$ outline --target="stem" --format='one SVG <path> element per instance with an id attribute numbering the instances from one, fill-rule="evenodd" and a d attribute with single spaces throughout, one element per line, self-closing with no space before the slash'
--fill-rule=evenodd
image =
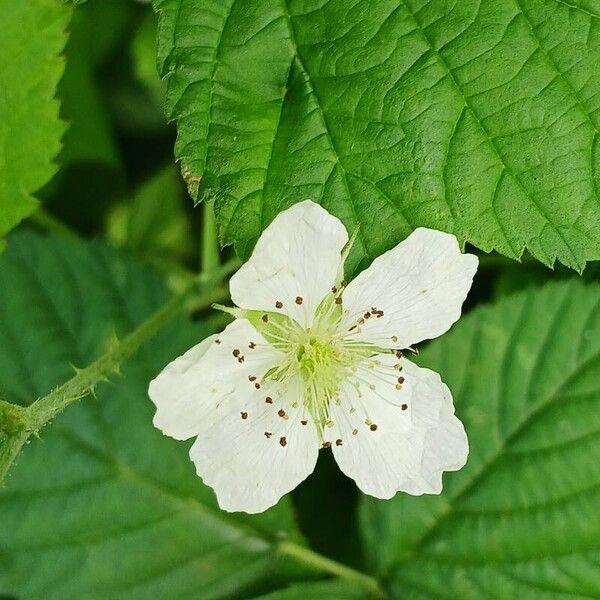
<path id="1" fill-rule="evenodd" d="M 181 310 L 189 294 L 184 292 L 174 297 L 145 321 L 136 329 L 110 350 L 88 366 L 80 371 L 71 379 L 28 407 L 28 428 L 32 431 L 37 432 L 58 413 L 71 404 L 92 392 L 97 383 L 107 379 L 109 375 L 119 372 L 120 365 L 132 356 L 144 342 L 150 338 Z M 226 288 L 219 287 L 199 296 L 197 304 L 207 307 L 216 299 L 226 296 Z"/>
<path id="2" fill-rule="evenodd" d="M 119 371 L 120 365 L 129 358 L 149 339 L 183 308 L 197 288 L 197 280 L 173 297 L 138 327 L 121 341 L 116 343 L 106 353 L 86 367 L 78 371 L 75 376 L 45 396 L 37 400 L 27 407 L 23 407 L 0 401 L 0 433 L 2 440 L 0 447 L 0 484 L 22 448 L 31 435 L 36 435 L 49 421 L 66 407 L 91 393 L 99 382 L 106 381 L 109 375 Z M 227 288 L 219 282 L 239 266 L 239 262 L 234 260 L 217 269 L 211 277 L 205 278 L 202 286 L 204 290 L 195 300 L 196 308 L 208 308 L 213 302 L 227 298 Z"/>
<path id="3" fill-rule="evenodd" d="M 382 599 L 387 596 L 378 581 L 374 578 L 366 574 L 328 558 L 307 548 L 288 541 L 282 541 L 277 546 L 277 550 L 280 554 L 294 559 L 301 563 L 318 570 L 335 576 L 350 582 L 353 582 L 367 591 L 375 598 Z"/>
<path id="4" fill-rule="evenodd" d="M 201 254 L 201 273 L 206 276 L 212 274 L 218 266 L 220 261 L 220 256 L 216 220 L 214 210 L 214 201 L 205 200 L 204 204 L 203 219 L 203 226 Z"/>

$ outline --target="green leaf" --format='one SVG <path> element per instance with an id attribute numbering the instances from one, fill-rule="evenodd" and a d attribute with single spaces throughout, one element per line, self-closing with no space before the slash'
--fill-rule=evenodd
<path id="1" fill-rule="evenodd" d="M 324 582 L 296 584 L 285 590 L 277 591 L 252 599 L 254 600 L 367 600 L 372 597 L 367 594 L 355 585 L 344 582 L 332 581 L 334 582 Z"/>
<path id="2" fill-rule="evenodd" d="M 459 417 L 464 421 L 470 442 L 470 458 L 464 470 L 446 475 L 443 495 L 435 497 L 398 496 L 388 503 L 365 498 L 362 507 L 362 531 L 374 568 L 387 580 L 395 598 L 477 600 L 484 598 L 516 598 L 527 600 L 582 599 L 600 597 L 600 523 L 598 516 L 600 493 L 600 286 L 570 281 L 532 289 L 471 313 L 449 334 L 427 346 L 419 362 L 440 372 L 453 392 Z"/>
<path id="3" fill-rule="evenodd" d="M 310 196 L 343 220 L 350 231 L 361 225 L 353 260 L 375 257 L 420 225 L 446 230 L 484 250 L 495 250 L 518 259 L 525 248 L 547 265 L 557 260 L 581 270 L 587 260 L 600 258 L 600 69 L 600 31 L 596 4 L 543 0 L 466 0 L 459 2 L 424 2 L 420 0 L 328 0 L 318 3 L 308 0 L 264 0 L 252 3 L 229 0 L 154 0 L 160 19 L 158 51 L 160 73 L 167 79 L 167 113 L 179 126 L 175 152 L 194 200 L 215 197 L 222 241 L 234 244 L 241 255 L 247 255 L 262 230 L 281 209 Z"/>
<path id="4" fill-rule="evenodd" d="M 54 98 L 58 82 L 63 72 L 64 63 L 60 55 L 67 38 L 65 31 L 71 12 L 68 6 L 56 0 L 30 0 L 23 2 L 0 0 L 0 21 L 6 34 L 0 38 L 0 238 L 36 209 L 37 202 L 31 195 L 48 182 L 57 169 L 53 162 L 60 149 L 60 140 L 66 126 L 59 119 L 59 102 Z"/>
<path id="5" fill-rule="evenodd" d="M 219 599 L 242 593 L 260 595 L 305 572 L 296 564 L 273 555 L 274 539 L 296 534 L 288 501 L 257 517 L 233 515 L 218 510 L 212 491 L 202 485 L 187 455 L 188 445 L 168 439 L 152 426 L 153 407 L 147 396 L 148 382 L 165 364 L 209 332 L 207 328 L 180 318 L 158 335 L 125 366 L 122 378 L 97 388 L 97 399 L 87 398 L 60 415 L 23 453 L 0 494 L 0 593 L 30 600 L 186 598 Z M 116 251 L 99 244 L 86 245 L 29 235 L 9 237 L 9 246 L 0 261 L 0 398 L 26 405 L 72 375 L 71 362 L 80 368 L 102 353 L 114 335 L 122 337 L 165 302 L 168 295 L 160 278 L 152 272 L 138 267 Z"/>

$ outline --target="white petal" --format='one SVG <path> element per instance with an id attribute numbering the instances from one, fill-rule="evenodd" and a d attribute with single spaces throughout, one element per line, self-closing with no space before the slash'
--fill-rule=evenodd
<path id="1" fill-rule="evenodd" d="M 316 203 L 308 200 L 296 204 L 279 214 L 261 235 L 250 258 L 230 280 L 231 299 L 240 308 L 284 312 L 304 326 L 310 326 L 316 308 L 334 284 L 341 260 L 341 252 L 348 239 L 348 234 L 342 223 Z"/>
<path id="2" fill-rule="evenodd" d="M 326 430 L 336 459 L 342 471 L 354 480 L 364 493 L 383 499 L 391 498 L 399 490 L 418 496 L 425 493 L 438 494 L 442 491 L 442 472 L 459 470 L 465 464 L 468 452 L 468 441 L 462 424 L 455 415 L 450 392 L 437 373 L 417 366 L 406 359 L 401 360 L 402 367 L 401 375 L 406 379 L 399 391 L 395 386 L 400 372 L 393 370 L 394 356 L 385 354 L 377 357 L 381 364 L 377 370 L 367 369 L 361 371 L 360 399 L 351 383 L 344 386 L 340 405 L 332 404 L 331 417 L 334 426 Z M 368 388 L 370 383 L 375 389 Z"/>
<path id="3" fill-rule="evenodd" d="M 251 376 L 260 377 L 277 362 L 280 355 L 246 320 L 238 319 L 232 323 L 220 334 L 211 336 L 168 365 L 149 385 L 149 395 L 157 408 L 153 424 L 165 434 L 180 440 L 187 439 L 199 433 L 208 421 L 212 425 L 214 407 L 226 396 L 232 393 L 242 396 L 250 396 L 254 390 L 254 384 L 247 379 Z M 239 351 L 239 356 L 233 356 L 234 349 Z M 256 344 L 254 349 L 249 348 L 250 343 Z"/>
<path id="4" fill-rule="evenodd" d="M 435 338 L 448 330 L 460 316 L 462 305 L 470 288 L 479 261 L 475 255 L 461 253 L 457 240 L 453 235 L 425 228 L 418 228 L 405 240 L 389 251 L 374 260 L 371 266 L 360 274 L 348 285 L 343 295 L 343 305 L 345 314 L 344 327 L 351 328 L 366 313 L 373 308 L 383 311 L 383 316 L 372 315 L 360 326 L 352 330 L 353 337 L 385 347 L 406 348 L 425 339 Z"/>
<path id="5" fill-rule="evenodd" d="M 218 337 L 217 333 L 206 338 L 166 366 L 162 372 L 149 383 L 149 396 L 156 406 L 156 412 L 153 420 L 154 426 L 173 438 L 180 440 L 185 440 L 197 434 L 199 429 L 198 423 L 202 416 L 203 404 L 195 393 L 197 382 L 197 374 L 195 366 Z"/>
<path id="6" fill-rule="evenodd" d="M 190 450 L 190 455 L 196 466 L 197 471 L 207 485 L 215 490 L 220 507 L 228 511 L 261 512 L 277 503 L 282 496 L 292 490 L 314 470 L 318 454 L 318 441 L 316 429 L 303 405 L 301 381 L 283 388 L 281 383 L 271 382 L 264 385 L 249 397 L 230 395 L 218 407 L 212 419 L 214 426 L 203 431 Z M 264 401 L 268 397 L 272 402 Z"/>

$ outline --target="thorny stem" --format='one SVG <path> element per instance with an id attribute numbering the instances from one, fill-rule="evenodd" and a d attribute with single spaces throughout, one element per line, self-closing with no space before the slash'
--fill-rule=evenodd
<path id="1" fill-rule="evenodd" d="M 306 547 L 300 546 L 292 542 L 286 541 L 282 541 L 277 546 L 277 550 L 280 555 L 286 556 L 294 559 L 299 562 L 322 572 L 330 574 L 355 584 L 365 590 L 375 599 L 382 599 L 386 598 L 385 592 L 377 580 L 370 576 L 315 552 Z"/>
<path id="2" fill-rule="evenodd" d="M 136 353 L 140 346 L 153 336 L 171 319 L 179 313 L 198 288 L 198 282 L 196 281 L 176 295 L 121 341 L 117 342 L 104 354 L 85 368 L 78 370 L 75 376 L 45 396 L 24 407 L 0 401 L 0 484 L 24 445 L 32 435 L 36 435 L 51 419 L 71 404 L 93 392 L 98 383 L 107 380 L 108 376 L 119 371 L 120 365 Z M 218 269 L 209 277 L 201 277 L 201 292 L 194 300 L 196 308 L 207 308 L 214 302 L 227 297 L 227 289 L 221 283 L 224 278 L 239 266 L 239 262 L 235 260 Z"/>

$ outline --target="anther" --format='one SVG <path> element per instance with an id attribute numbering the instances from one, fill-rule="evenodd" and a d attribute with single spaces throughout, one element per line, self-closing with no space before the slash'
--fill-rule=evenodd
<path id="1" fill-rule="evenodd" d="M 279 440 L 279 444 L 283 447 L 285 447 L 287 444 L 287 440 L 285 436 L 281 436 Z"/>
<path id="2" fill-rule="evenodd" d="M 248 346 L 250 349 L 254 349 L 256 348 L 256 344 L 254 342 L 250 342 L 248 345 Z"/>
<path id="3" fill-rule="evenodd" d="M 247 419 L 248 415 L 248 413 L 246 412 L 241 412 L 241 417 L 243 420 Z"/>
<path id="4" fill-rule="evenodd" d="M 402 404 L 401 406 L 401 410 L 405 411 L 408 407 L 408 405 L 406 404 Z"/>
<path id="5" fill-rule="evenodd" d="M 249 381 L 252 382 L 256 380 L 257 378 L 257 377 L 253 375 L 249 375 L 251 376 L 248 376 Z"/>
<path id="6" fill-rule="evenodd" d="M 376 431 L 377 429 L 377 425 L 373 423 L 373 425 L 372 423 L 369 427 L 369 429 L 372 431 Z"/>
<path id="7" fill-rule="evenodd" d="M 391 337 L 391 341 L 395 343 L 398 342 L 398 337 L 394 335 L 394 336 Z"/>
<path id="8" fill-rule="evenodd" d="M 275 302 L 275 306 L 278 310 L 279 309 L 283 308 L 283 303 L 281 301 L 277 301 Z"/>
<path id="9" fill-rule="evenodd" d="M 305 424 L 306 426 L 308 421 L 306 420 L 301 420 L 301 424 L 305 426 Z"/>
<path id="10" fill-rule="evenodd" d="M 347 286 L 347 282 L 346 280 L 342 280 L 340 285 L 342 286 L 340 287 L 345 287 Z"/>
<path id="11" fill-rule="evenodd" d="M 400 359 L 404 356 L 403 355 L 402 351 L 398 350 L 395 351 L 395 356 L 399 359 Z"/>
<path id="12" fill-rule="evenodd" d="M 338 297 L 335 298 L 335 304 L 339 305 L 342 304 L 342 298 L 338 296 Z"/>
<path id="13" fill-rule="evenodd" d="M 369 312 L 365 312 L 367 313 L 364 313 L 363 317 L 365 318 L 363 319 L 367 319 L 370 318 L 371 314 Z"/>
<path id="14" fill-rule="evenodd" d="M 256 390 L 260 389 L 261 386 L 260 383 L 256 382 L 254 385 L 255 389 L 258 389 Z"/>
<path id="15" fill-rule="evenodd" d="M 240 354 L 240 350 L 238 349 L 234 349 L 232 353 L 234 357 L 236 357 L 237 358 Z"/>
<path id="16" fill-rule="evenodd" d="M 295 303 L 298 305 L 302 305 L 303 303 L 303 298 L 299 296 L 298 295 L 295 299 Z"/>
<path id="17" fill-rule="evenodd" d="M 395 383 L 395 387 L 397 390 L 401 390 L 402 389 L 402 385 L 398 383 L 396 385 Z"/>
<path id="18" fill-rule="evenodd" d="M 267 314 L 263 314 L 261 318 L 264 323 L 268 322 L 268 316 Z"/>
<path id="19" fill-rule="evenodd" d="M 358 433 L 358 429 L 353 429 L 352 434 L 353 435 L 357 435 Z"/>
<path id="20" fill-rule="evenodd" d="M 215 339 L 215 343 L 217 344 L 221 344 L 221 340 L 219 339 Z"/>
<path id="21" fill-rule="evenodd" d="M 404 377 L 400 376 L 397 380 L 399 384 L 400 384 L 404 383 L 405 379 Z"/>
<path id="22" fill-rule="evenodd" d="M 330 448 L 331 446 L 331 442 L 327 441 L 322 444 L 322 448 Z"/>
<path id="23" fill-rule="evenodd" d="M 265 400 L 266 403 L 271 404 L 273 403 L 273 401 L 271 397 L 267 396 Z"/>
<path id="24" fill-rule="evenodd" d="M 331 290 L 333 294 L 337 293 L 337 287 L 335 286 L 334 285 L 331 289 Z"/>
<path id="25" fill-rule="evenodd" d="M 342 439 L 337 439 L 335 443 L 336 443 L 336 446 L 342 446 L 343 442 Z"/>
<path id="26" fill-rule="evenodd" d="M 270 438 L 272 435 L 272 433 L 270 432 L 264 432 L 264 434 L 266 438 Z"/>
<path id="27" fill-rule="evenodd" d="M 244 362 L 244 360 L 245 360 L 243 355 L 242 355 L 238 357 L 238 363 L 240 363 L 240 364 Z"/>

